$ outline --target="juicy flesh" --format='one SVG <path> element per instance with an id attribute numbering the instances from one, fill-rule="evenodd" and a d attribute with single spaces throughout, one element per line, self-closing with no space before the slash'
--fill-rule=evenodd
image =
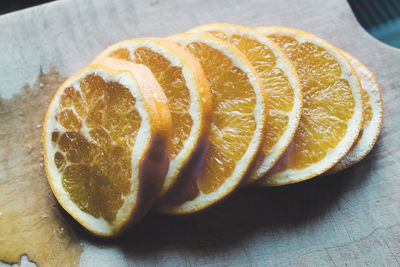
<path id="1" fill-rule="evenodd" d="M 189 112 L 191 101 L 189 89 L 186 86 L 186 82 L 182 72 L 182 68 L 171 65 L 171 62 L 160 54 L 146 47 L 140 47 L 131 55 L 129 51 L 124 48 L 117 50 L 110 54 L 110 56 L 135 62 L 136 63 L 146 65 L 152 72 L 163 89 L 165 94 L 167 97 L 172 120 L 172 138 L 170 139 L 169 146 L 170 159 L 174 159 L 182 149 L 185 141 L 189 136 L 193 123 L 192 119 Z"/>
<path id="2" fill-rule="evenodd" d="M 184 47 L 197 57 L 205 72 L 210 84 L 213 100 L 213 109 L 211 131 L 209 139 L 210 141 L 210 146 L 207 151 L 203 172 L 197 182 L 199 190 L 205 194 L 213 192 L 219 188 L 232 174 L 238 161 L 243 157 L 253 137 L 256 127 L 256 122 L 254 114 L 254 110 L 256 105 L 256 95 L 253 88 L 248 79 L 247 74 L 233 64 L 231 60 L 221 52 L 201 42 L 195 42 Z"/>
<path id="3" fill-rule="evenodd" d="M 62 185 L 72 201 L 83 211 L 97 218 L 101 217 L 110 222 L 114 220 L 124 201 L 124 197 L 130 193 L 132 172 L 131 161 L 131 149 L 134 145 L 137 133 L 141 123 L 141 118 L 135 106 L 136 101 L 128 89 L 116 82 L 105 82 L 99 75 L 90 74 L 80 81 L 80 90 L 73 87 L 66 88 L 62 93 L 59 106 L 59 115 L 55 117 L 66 130 L 57 129 L 52 132 L 52 143 L 56 148 L 54 159 L 55 164 L 61 174 Z"/>
<path id="4" fill-rule="evenodd" d="M 368 126 L 371 121 L 373 116 L 371 103 L 370 102 L 370 98 L 368 94 L 365 90 L 362 90 L 363 109 L 363 120 L 362 127 L 363 129 Z"/>
<path id="5" fill-rule="evenodd" d="M 347 123 L 354 113 L 355 104 L 350 86 L 347 80 L 341 78 L 342 72 L 339 63 L 324 49 L 312 43 L 308 42 L 299 43 L 296 39 L 288 36 L 278 35 L 270 35 L 269 37 L 281 47 L 295 67 L 301 82 L 303 93 L 303 112 L 301 117 L 299 126 L 296 133 L 290 150 L 285 155 L 285 161 L 281 161 L 287 169 L 302 169 L 312 165 L 320 161 L 326 156 L 328 152 L 335 148 L 345 135 L 348 127 Z"/>
<path id="6" fill-rule="evenodd" d="M 292 111 L 294 99 L 294 91 L 288 79 L 285 74 L 277 65 L 277 59 L 269 47 L 255 40 L 243 35 L 239 35 L 235 34 L 229 35 L 216 31 L 211 31 L 207 33 L 233 45 L 244 54 L 256 70 L 256 71 L 263 83 L 268 99 L 268 118 L 266 128 L 267 129 L 263 147 L 263 151 L 265 155 L 270 154 L 272 149 L 279 139 L 284 133 L 287 128 L 289 120 L 289 113 Z"/>
<path id="7" fill-rule="evenodd" d="M 364 131 L 363 131 L 370 123 L 372 119 L 373 114 L 372 111 L 372 107 L 370 101 L 369 103 L 370 99 L 369 94 L 364 91 L 366 90 L 362 90 L 363 110 L 363 115 L 362 130 L 360 131 L 358 136 L 351 149 L 352 149 L 358 145 L 361 138 L 362 138 Z"/>

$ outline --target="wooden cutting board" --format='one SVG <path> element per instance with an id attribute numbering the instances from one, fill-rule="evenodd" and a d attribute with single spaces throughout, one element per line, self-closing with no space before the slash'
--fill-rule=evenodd
<path id="1" fill-rule="evenodd" d="M 328 1 L 324 0 L 278 1 L 274 0 L 229 1 L 217 0 L 187 1 L 162 0 L 139 1 L 121 0 L 64 0 L 25 10 L 0 16 L 0 93 L 5 99 L 0 101 L 0 168 L 0 250 L 9 248 L 10 258 L 16 243 L 25 244 L 28 257 L 39 261 L 35 253 L 37 247 L 51 249 L 64 239 L 41 239 L 35 243 L 35 231 L 45 232 L 55 225 L 45 222 L 49 216 L 69 229 L 70 242 L 81 243 L 84 251 L 78 259 L 80 266 L 327 266 L 400 266 L 400 103 L 400 51 L 377 41 L 361 28 L 345 0 Z M 123 237 L 110 241 L 94 239 L 86 233 L 57 206 L 48 189 L 40 162 L 40 136 L 42 115 L 55 88 L 62 80 L 86 65 L 101 51 L 114 42 L 135 37 L 154 36 L 162 37 L 185 31 L 195 26 L 213 22 L 228 22 L 252 27 L 274 25 L 293 27 L 316 34 L 357 57 L 374 72 L 381 86 L 384 105 L 384 121 L 380 137 L 373 151 L 357 165 L 337 175 L 317 178 L 300 184 L 277 188 L 250 188 L 243 190 L 216 207 L 197 215 L 178 217 L 150 214 Z M 18 204 L 38 221 L 23 231 L 17 227 L 19 222 L 28 216 L 24 210 L 4 225 L 4 217 Z M 50 254 L 42 259 L 43 266 L 56 266 L 72 249 L 68 243 L 61 253 Z"/>

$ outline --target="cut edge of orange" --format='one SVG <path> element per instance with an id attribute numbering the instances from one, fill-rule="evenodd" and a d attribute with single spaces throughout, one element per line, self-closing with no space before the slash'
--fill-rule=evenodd
<path id="1" fill-rule="evenodd" d="M 110 58 L 96 60 L 86 67 L 66 80 L 58 89 L 49 106 L 45 119 L 42 140 L 44 151 L 44 164 L 50 187 L 60 205 L 77 221 L 90 232 L 98 236 L 107 237 L 118 235 L 130 225 L 135 223 L 143 217 L 158 198 L 167 168 L 168 162 L 167 149 L 153 149 L 156 144 L 165 146 L 171 135 L 171 119 L 166 98 L 154 76 L 149 69 L 142 65 Z M 132 156 L 131 163 L 132 167 L 131 186 L 131 192 L 125 200 L 123 206 L 118 210 L 116 218 L 112 223 L 108 222 L 103 218 L 97 218 L 83 211 L 70 199 L 61 182 L 61 176 L 52 158 L 49 159 L 49 155 L 54 155 L 56 150 L 51 144 L 51 132 L 56 127 L 66 131 L 56 120 L 53 115 L 57 112 L 63 90 L 70 86 L 79 86 L 80 80 L 91 74 L 99 75 L 106 81 L 115 81 L 127 87 L 131 93 L 137 100 L 137 108 L 142 120 L 146 123 L 141 123 L 137 137 L 138 141 L 132 149 Z M 151 181 L 146 178 L 149 174 L 157 179 Z M 87 132 L 85 137 L 91 139 Z M 146 170 L 149 166 L 153 167 Z"/>
<path id="2" fill-rule="evenodd" d="M 345 156 L 351 148 L 359 134 L 361 127 L 363 112 L 363 107 L 361 91 L 361 85 L 358 77 L 354 69 L 342 53 L 334 46 L 325 40 L 315 35 L 297 29 L 277 26 L 255 28 L 256 30 L 267 36 L 273 34 L 279 34 L 292 37 L 299 42 L 309 42 L 321 47 L 330 52 L 330 55 L 338 61 L 341 67 L 345 66 L 345 69 L 342 68 L 342 77 L 348 80 L 354 96 L 355 104 L 355 111 L 352 117 L 347 123 L 354 126 L 347 130 L 345 135 L 336 147 L 332 150 L 319 162 L 303 169 L 299 170 L 287 169 L 269 175 L 268 172 L 265 177 L 257 181 L 257 185 L 264 186 L 280 186 L 299 182 L 316 177 L 324 173 L 331 168 Z M 285 153 L 289 153 L 293 141 L 280 160 L 284 160 Z"/>
<path id="3" fill-rule="evenodd" d="M 268 155 L 263 155 L 258 159 L 260 162 L 259 164 L 246 181 L 246 184 L 250 184 L 258 180 L 270 170 L 279 159 L 291 142 L 294 136 L 299 123 L 302 111 L 302 102 L 303 104 L 301 85 L 296 70 L 281 48 L 267 37 L 254 29 L 248 27 L 226 23 L 212 23 L 203 25 L 191 29 L 186 33 L 195 33 L 204 34 L 204 32 L 215 31 L 221 32 L 230 36 L 235 35 L 245 36 L 258 42 L 268 47 L 276 58 L 276 67 L 282 70 L 289 81 L 290 85 L 293 89 L 294 99 L 291 111 L 286 114 L 288 117 L 288 122 L 286 131 L 278 138 L 278 140 L 271 149 L 271 153 Z M 270 101 L 268 93 L 265 94 L 268 102 Z M 263 87 L 267 87 L 265 83 Z M 266 129 L 267 132 L 270 129 Z"/>
<path id="4" fill-rule="evenodd" d="M 147 38 L 139 38 L 122 41 L 112 45 L 99 54 L 96 59 L 107 57 L 111 53 L 119 49 L 128 49 L 131 54 L 137 49 L 141 47 L 146 47 L 160 54 L 168 60 L 174 66 L 181 67 L 183 75 L 190 93 L 191 103 L 189 113 L 192 117 L 193 123 L 189 136 L 185 141 L 182 149 L 174 159 L 170 161 L 168 171 L 161 193 L 161 198 L 168 193 L 180 179 L 186 178 L 181 176 L 187 175 L 184 169 L 190 169 L 195 157 L 203 154 L 207 147 L 207 139 L 211 122 L 212 103 L 212 99 L 209 85 L 201 65 L 193 55 L 175 43 L 165 38 L 159 38 L 149 37 Z"/>
<path id="5" fill-rule="evenodd" d="M 359 60 L 346 51 L 341 50 L 342 54 L 348 59 L 355 70 L 360 80 L 363 90 L 369 97 L 369 102 L 363 104 L 370 104 L 372 113 L 371 121 L 360 131 L 361 137 L 356 142 L 350 151 L 333 167 L 325 174 L 334 174 L 352 166 L 362 160 L 373 148 L 378 138 L 382 126 L 383 114 L 383 106 L 381 92 L 378 82 L 374 74 Z"/>
<path id="6" fill-rule="evenodd" d="M 255 164 L 261 147 L 264 136 L 267 119 L 266 109 L 267 105 L 263 85 L 254 68 L 243 54 L 233 46 L 216 38 L 202 34 L 182 33 L 166 37 L 182 46 L 195 42 L 202 42 L 217 50 L 221 51 L 225 55 L 229 57 L 234 65 L 242 69 L 247 75 L 249 80 L 252 85 L 257 96 L 257 104 L 254 113 L 258 115 L 259 119 L 254 136 L 248 147 L 247 151 L 236 166 L 231 176 L 215 191 L 206 195 L 199 190 L 199 195 L 192 200 L 184 202 L 183 204 L 173 205 L 166 203 L 161 203 L 156 207 L 156 211 L 160 213 L 175 215 L 181 215 L 195 213 L 208 208 L 214 205 L 227 197 L 237 189 L 239 188 L 241 183 L 250 175 L 253 170 Z M 238 164 L 245 165 L 247 167 L 238 168 Z"/>

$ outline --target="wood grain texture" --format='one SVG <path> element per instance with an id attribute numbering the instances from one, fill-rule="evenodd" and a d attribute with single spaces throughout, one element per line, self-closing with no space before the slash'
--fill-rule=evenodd
<path id="1" fill-rule="evenodd" d="M 107 242 L 95 239 L 85 234 L 79 226 L 71 223 L 85 245 L 80 261 L 80 266 L 304 266 L 400 266 L 400 130 L 400 106 L 397 102 L 400 98 L 400 50 L 384 45 L 366 33 L 357 22 L 345 0 L 328 1 L 324 0 L 279 1 L 270 0 L 232 1 L 224 0 L 182 1 L 175 0 L 153 1 L 64 0 L 0 17 L 0 93 L 8 98 L 26 83 L 32 84 L 38 75 L 40 67 L 47 71 L 52 63 L 65 77 L 73 74 L 86 65 L 102 50 L 112 43 L 125 39 L 148 36 L 164 36 L 185 31 L 200 24 L 215 22 L 224 22 L 253 27 L 276 25 L 293 27 L 316 34 L 358 58 L 375 74 L 381 87 L 384 105 L 384 120 L 381 134 L 375 147 L 369 155 L 358 164 L 348 170 L 333 176 L 322 177 L 298 184 L 277 188 L 250 188 L 243 190 L 218 206 L 200 214 L 184 217 L 175 217 L 151 214 L 119 239 Z"/>

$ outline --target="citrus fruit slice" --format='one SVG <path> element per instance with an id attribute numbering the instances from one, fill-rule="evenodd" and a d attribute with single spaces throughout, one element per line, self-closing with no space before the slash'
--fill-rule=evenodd
<path id="1" fill-rule="evenodd" d="M 169 191 L 180 178 L 190 177 L 198 168 L 201 156 L 203 155 L 206 148 L 207 140 L 207 134 L 209 133 L 211 110 L 211 95 L 207 79 L 199 63 L 194 56 L 184 49 L 171 41 L 159 38 L 144 38 L 124 41 L 114 44 L 101 53 L 97 58 L 102 58 L 108 56 L 143 64 L 151 70 L 164 91 L 167 97 L 172 120 L 172 137 L 169 143 L 169 154 L 170 160 L 168 172 L 162 190 L 162 195 L 166 195 Z"/>
<path id="2" fill-rule="evenodd" d="M 92 233 L 102 236 L 111 236 L 119 233 L 128 225 L 136 222 L 148 211 L 159 196 L 168 166 L 167 144 L 171 134 L 171 121 L 166 97 L 153 75 L 145 66 L 110 58 L 105 58 L 95 62 L 70 78 L 59 88 L 50 105 L 45 120 L 43 140 L 44 150 L 44 161 L 49 183 L 58 201 L 67 212 Z"/>
<path id="3" fill-rule="evenodd" d="M 226 43 L 214 38 L 199 34 L 182 34 L 168 37 L 189 51 L 199 60 L 206 74 L 211 88 L 213 107 L 211 130 L 209 140 L 210 144 L 201 171 L 196 179 L 185 187 L 176 192 L 172 197 L 159 204 L 158 211 L 170 214 L 183 214 L 192 213 L 207 208 L 225 197 L 234 191 L 252 170 L 263 141 L 266 122 L 266 104 L 263 86 L 254 69 L 244 56 L 235 48 Z"/>
<path id="4" fill-rule="evenodd" d="M 266 135 L 262 150 L 262 156 L 260 165 L 255 170 L 247 181 L 247 183 L 253 182 L 265 174 L 271 169 L 283 153 L 292 140 L 298 125 L 300 119 L 302 106 L 302 94 L 299 80 L 296 71 L 288 59 L 280 48 L 265 36 L 249 28 L 230 24 L 218 23 L 213 24 L 203 25 L 190 30 L 189 32 L 207 34 L 229 43 L 242 52 L 253 66 L 263 83 L 266 93 L 268 105 L 268 119 L 266 129 Z"/>
<path id="5" fill-rule="evenodd" d="M 296 69 L 300 80 L 303 92 L 303 112 L 294 139 L 277 163 L 259 184 L 268 186 L 289 184 L 315 177 L 323 173 L 336 164 L 350 149 L 357 137 L 361 127 L 362 119 L 362 102 L 361 87 L 357 76 L 346 58 L 334 47 L 317 36 L 298 30 L 280 27 L 264 27 L 256 29 L 277 43 L 283 50 Z"/>
<path id="6" fill-rule="evenodd" d="M 363 105 L 363 117 L 362 130 L 361 130 L 357 140 L 353 145 L 352 149 L 332 168 L 326 174 L 330 174 L 336 173 L 349 167 L 355 164 L 361 160 L 370 152 L 376 141 L 379 135 L 381 127 L 383 115 L 383 108 L 380 89 L 377 81 L 373 73 L 361 62 L 350 54 L 344 51 L 341 51 L 351 64 L 355 70 L 360 80 L 363 90 L 362 89 Z"/>

